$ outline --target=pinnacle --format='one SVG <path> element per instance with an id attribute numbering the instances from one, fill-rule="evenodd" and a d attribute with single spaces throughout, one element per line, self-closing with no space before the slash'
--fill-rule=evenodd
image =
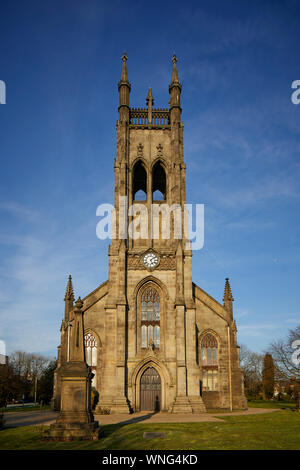
<path id="1" fill-rule="evenodd" d="M 152 88 L 150 87 L 148 91 L 148 94 L 146 98 L 146 103 L 148 107 L 150 103 L 151 107 L 152 106 L 154 102 L 154 99 L 152 93 Z"/>
<path id="2" fill-rule="evenodd" d="M 224 296 L 223 301 L 230 300 L 230 301 L 234 301 L 234 299 L 232 295 L 231 289 L 229 281 L 229 278 L 226 278 L 225 283 Z"/>
<path id="3" fill-rule="evenodd" d="M 172 58 L 173 68 L 171 81 L 171 85 L 177 83 L 175 84 L 179 84 L 179 80 L 177 66 L 176 64 L 178 60 L 175 54 L 174 54 Z"/>
<path id="4" fill-rule="evenodd" d="M 126 63 L 127 61 L 127 56 L 125 52 L 124 53 L 122 57 L 123 64 L 122 68 L 121 77 L 120 81 L 123 82 L 128 82 L 128 76 Z"/>
<path id="5" fill-rule="evenodd" d="M 74 299 L 74 293 L 73 291 L 72 278 L 70 274 L 69 276 L 66 291 L 65 297 L 64 300 L 71 300 L 73 303 Z"/>

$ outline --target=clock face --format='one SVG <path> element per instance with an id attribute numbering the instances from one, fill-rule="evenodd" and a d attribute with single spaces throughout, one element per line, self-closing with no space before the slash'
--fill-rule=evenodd
<path id="1" fill-rule="evenodd" d="M 143 261 L 144 265 L 148 268 L 155 268 L 158 264 L 159 260 L 157 255 L 156 254 L 152 252 L 147 252 L 143 257 Z"/>

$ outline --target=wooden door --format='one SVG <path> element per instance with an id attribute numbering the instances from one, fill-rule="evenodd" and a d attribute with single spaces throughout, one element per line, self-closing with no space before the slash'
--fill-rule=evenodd
<path id="1" fill-rule="evenodd" d="M 154 411 L 159 411 L 161 407 L 161 381 L 159 373 L 152 367 L 148 367 L 144 372 L 141 378 L 140 387 L 140 395 L 141 410 Z"/>

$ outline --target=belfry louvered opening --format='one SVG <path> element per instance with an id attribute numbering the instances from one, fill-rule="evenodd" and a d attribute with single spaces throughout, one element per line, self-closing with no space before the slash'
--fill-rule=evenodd
<path id="1" fill-rule="evenodd" d="M 133 200 L 143 201 L 147 199 L 147 173 L 142 162 L 138 161 L 134 166 L 133 171 L 133 189 L 132 187 Z"/>
<path id="2" fill-rule="evenodd" d="M 166 174 L 161 162 L 158 161 L 154 166 L 153 168 L 152 177 L 152 195 L 153 201 L 158 201 L 167 199 L 166 198 Z"/>

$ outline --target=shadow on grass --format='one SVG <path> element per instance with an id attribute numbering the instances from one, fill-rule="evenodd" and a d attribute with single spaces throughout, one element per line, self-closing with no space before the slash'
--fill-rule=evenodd
<path id="1" fill-rule="evenodd" d="M 106 425 L 101 424 L 101 419 L 99 419 L 99 423 L 100 427 L 102 427 L 103 430 L 102 437 L 108 437 L 112 435 L 114 433 L 119 430 L 124 426 L 126 426 L 129 424 L 134 424 L 142 422 L 149 419 L 152 416 L 156 414 L 156 412 L 152 412 L 141 416 L 137 416 L 130 419 L 127 419 L 118 423 L 112 424 L 104 424 Z"/>

